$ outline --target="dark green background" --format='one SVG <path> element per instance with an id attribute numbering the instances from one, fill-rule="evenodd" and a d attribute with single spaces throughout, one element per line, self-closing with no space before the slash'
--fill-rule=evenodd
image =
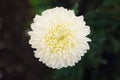
<path id="1" fill-rule="evenodd" d="M 120 0 L 0 0 L 0 80 L 120 80 Z M 47 9 L 50 8 L 56 7 L 57 6 L 62 6 L 68 9 L 74 9 L 75 13 L 77 16 L 84 15 L 85 19 L 87 25 L 89 25 L 91 29 L 91 33 L 88 37 L 92 38 L 92 42 L 88 43 L 90 44 L 90 50 L 81 58 L 83 59 L 73 67 L 63 68 L 58 70 L 49 68 L 40 62 L 34 56 L 33 50 L 28 43 L 29 38 L 30 38 L 27 33 L 30 29 L 30 23 L 31 25 L 33 19 L 36 14 L 41 14 L 42 11 Z"/>

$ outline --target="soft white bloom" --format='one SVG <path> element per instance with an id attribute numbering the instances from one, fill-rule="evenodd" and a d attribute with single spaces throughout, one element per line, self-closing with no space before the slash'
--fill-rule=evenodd
<path id="1" fill-rule="evenodd" d="M 34 48 L 36 49 L 35 53 L 35 57 L 40 59 L 38 60 L 42 62 L 52 68 L 56 68 L 58 69 L 63 67 L 74 66 L 80 59 L 81 61 L 81 56 L 82 56 L 86 53 L 89 48 L 88 42 L 91 41 L 90 39 L 86 37 L 90 32 L 90 27 L 86 25 L 85 21 L 84 20 L 83 16 L 75 16 L 74 11 L 72 10 L 68 10 L 62 7 L 55 7 L 57 8 L 49 9 L 44 11 L 40 17 L 40 15 L 36 15 L 33 21 L 34 21 L 31 25 L 32 31 L 29 32 L 30 37 L 29 43 L 31 44 L 32 48 Z"/>

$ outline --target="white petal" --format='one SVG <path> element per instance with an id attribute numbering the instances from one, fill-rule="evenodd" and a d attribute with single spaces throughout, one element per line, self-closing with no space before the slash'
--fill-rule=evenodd
<path id="1" fill-rule="evenodd" d="M 90 35 L 90 27 L 86 25 L 86 23 L 83 16 L 75 16 L 75 14 L 73 10 L 68 10 L 62 7 L 57 7 L 52 9 L 48 9 L 44 11 L 43 11 L 41 16 L 37 15 L 35 17 L 33 20 L 33 24 L 32 22 L 31 27 L 32 31 L 27 32 L 30 36 L 29 44 L 31 44 L 31 47 L 37 49 L 33 52 L 36 53 L 33 55 L 37 58 L 39 58 L 39 61 L 43 63 L 47 66 L 54 69 L 59 69 L 64 67 L 73 66 L 80 60 L 81 60 L 81 57 L 86 53 L 89 48 L 88 42 L 92 40 L 87 37 L 86 37 L 89 33 Z"/>

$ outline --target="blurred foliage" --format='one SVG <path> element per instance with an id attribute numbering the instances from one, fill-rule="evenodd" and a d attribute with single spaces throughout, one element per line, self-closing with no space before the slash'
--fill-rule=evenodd
<path id="1" fill-rule="evenodd" d="M 25 0 L 27 1 L 21 0 L 2 0 L 4 1 L 0 1 L 0 10 L 3 10 L 0 14 L 0 80 L 120 80 L 120 27 L 120 0 L 67 0 Z M 89 25 L 91 29 L 91 33 L 89 36 L 92 40 L 93 41 L 89 43 L 90 45 L 90 50 L 81 58 L 83 59 L 73 67 L 63 68 L 58 70 L 54 70 L 47 67 L 43 64 L 39 62 L 38 63 L 38 59 L 35 59 L 33 55 L 33 51 L 28 43 L 29 38 L 26 32 L 30 29 L 30 25 L 34 16 L 37 14 L 41 14 L 45 9 L 56 7 L 57 6 L 62 6 L 69 9 L 73 9 L 75 12 L 76 16 L 84 15 L 84 21 L 85 19 L 87 25 Z"/>

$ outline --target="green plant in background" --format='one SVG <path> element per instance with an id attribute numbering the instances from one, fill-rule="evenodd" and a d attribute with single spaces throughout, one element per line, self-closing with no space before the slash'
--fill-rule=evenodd
<path id="1" fill-rule="evenodd" d="M 33 9 L 32 8 L 33 12 L 33 13 L 40 14 L 41 14 L 41 12 L 53 6 L 52 5 L 53 0 L 40 0 L 42 1 L 38 0 L 29 0 L 29 2 L 31 5 Z"/>
<path id="2" fill-rule="evenodd" d="M 119 70 L 120 64 L 120 22 L 120 0 L 103 0 L 99 1 L 95 0 L 90 1 L 88 0 L 29 0 L 31 5 L 33 8 L 33 13 L 36 14 L 41 14 L 42 11 L 48 8 L 51 8 L 57 6 L 62 6 L 70 9 L 74 9 L 76 14 L 77 15 L 81 15 L 81 14 L 85 16 L 85 20 L 87 23 L 91 28 L 91 35 L 88 37 L 92 38 L 92 42 L 90 44 L 91 48 L 88 53 L 85 54 L 85 55 L 80 62 L 73 67 L 64 68 L 59 70 L 53 70 L 53 73 L 49 76 L 45 78 L 45 80 L 89 80 L 120 80 L 120 68 Z"/>

